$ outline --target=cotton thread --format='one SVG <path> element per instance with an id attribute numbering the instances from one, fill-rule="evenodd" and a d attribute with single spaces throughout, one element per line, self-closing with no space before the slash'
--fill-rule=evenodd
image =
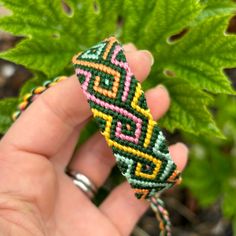
<path id="1" fill-rule="evenodd" d="M 13 114 L 12 116 L 12 120 L 15 121 L 28 106 L 41 94 L 49 88 L 54 86 L 58 83 L 68 78 L 65 76 L 59 76 L 61 77 L 56 77 L 55 79 L 51 81 L 49 80 L 44 82 L 43 85 L 32 89 L 30 92 L 24 95 L 22 100 L 19 105 L 18 105 L 16 110 Z"/>

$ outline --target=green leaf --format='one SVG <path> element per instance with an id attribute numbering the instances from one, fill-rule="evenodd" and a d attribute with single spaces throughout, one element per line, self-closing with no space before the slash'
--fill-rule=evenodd
<path id="1" fill-rule="evenodd" d="M 11 125 L 13 121 L 12 120 L 12 115 L 16 109 L 18 101 L 18 99 L 16 98 L 6 98 L 1 100 L 0 101 L 0 133 L 3 134 L 6 132 Z"/>
<path id="2" fill-rule="evenodd" d="M 236 66 L 235 54 L 236 46 L 236 36 L 225 35 L 225 31 L 228 24 L 228 17 L 215 17 L 206 20 L 189 31 L 182 39 L 171 45 L 157 48 L 157 56 L 159 59 L 159 73 L 163 73 L 167 70 L 171 71 L 175 76 L 187 80 L 195 87 L 214 93 L 234 93 L 229 81 L 223 72 L 223 68 Z"/>
<path id="3" fill-rule="evenodd" d="M 224 180 L 228 182 L 224 184 L 226 185 L 225 186 L 223 196 L 223 203 L 222 208 L 223 206 L 224 215 L 228 218 L 230 218 L 234 216 L 236 217 L 236 205 L 235 201 L 236 191 L 236 178 L 232 176 L 231 178 Z"/>
<path id="4" fill-rule="evenodd" d="M 191 150 L 191 154 L 188 167 L 184 174 L 184 183 L 191 191 L 197 199 L 200 204 L 204 206 L 215 203 L 217 199 L 221 205 L 224 216 L 231 220 L 235 221 L 236 213 L 236 204 L 235 200 L 236 192 L 236 177 L 235 179 L 236 166 L 235 152 L 236 142 L 235 136 L 236 130 L 236 122 L 235 124 L 236 114 L 235 107 L 236 101 L 236 97 L 231 97 L 223 95 L 225 96 L 218 96 L 215 102 L 215 112 L 216 118 L 226 137 L 226 139 L 222 140 L 211 137 L 207 135 L 198 137 L 190 135 L 187 135 L 186 139 L 190 144 Z"/>
<path id="5" fill-rule="evenodd" d="M 236 235 L 236 217 L 234 217 L 233 222 L 233 232 L 234 234 L 232 235 Z"/>
<path id="6" fill-rule="evenodd" d="M 68 21 L 69 25 L 67 26 L 68 30 L 70 27 L 73 34 L 74 31 L 74 35 L 70 34 L 70 37 L 74 37 L 79 36 L 88 45 L 92 44 L 97 36 L 97 28 L 96 26 L 97 14 L 95 13 L 94 2 L 93 0 L 89 0 L 85 1 L 77 0 L 79 1 L 68 1 L 69 5 L 71 5 L 73 11 L 71 20 L 73 20 L 72 22 Z M 86 27 L 80 27 L 86 22 Z M 79 32 L 79 34 L 76 33 Z"/>
<path id="7" fill-rule="evenodd" d="M 47 45 L 43 43 L 43 39 L 37 40 L 28 39 L 23 41 L 19 43 L 17 47 L 10 50 L 1 54 L 0 53 L 0 57 L 4 59 L 9 60 L 17 64 L 22 64 L 28 68 L 32 69 L 32 70 L 44 72 L 48 77 L 53 77 L 59 74 L 71 61 L 71 59 L 74 54 L 75 50 L 74 50 L 68 46 L 65 51 L 63 42 L 59 40 L 55 40 L 49 41 Z"/>
<path id="8" fill-rule="evenodd" d="M 199 22 L 206 19 L 207 18 L 216 16 L 225 15 L 223 16 L 231 15 L 234 13 L 236 13 L 236 3 L 231 0 L 203 0 L 202 2 L 205 6 L 204 10 L 202 12 L 196 20 L 196 22 L 199 21 Z"/>
<path id="9" fill-rule="evenodd" d="M 146 1 L 139 0 L 139 1 L 126 0 L 124 3 L 124 9 L 123 13 L 124 21 L 123 33 L 122 38 L 128 39 L 128 41 L 133 41 L 141 47 L 152 49 L 154 45 L 158 42 L 158 44 L 165 44 L 169 37 L 181 31 L 188 26 L 190 22 L 196 18 L 200 13 L 203 8 L 202 4 L 198 1 L 194 0 L 181 0 L 177 1 L 169 0 L 157 0 L 159 1 L 150 0 L 147 5 Z"/>
<path id="10" fill-rule="evenodd" d="M 2 1 L 4 6 L 13 11 L 13 15 L 1 19 L 0 26 L 1 28 L 6 30 L 17 35 L 24 35 L 30 37 L 44 35 L 42 36 L 56 35 L 60 35 L 65 24 L 65 19 L 62 8 L 61 2 L 60 0 L 46 1 L 37 0 L 33 2 L 29 0 L 20 0 L 16 1 L 10 0 L 6 0 Z"/>
<path id="11" fill-rule="evenodd" d="M 158 1 L 154 0 L 149 0 L 147 5 L 146 1 L 140 0 L 134 1 L 130 0 L 126 0 L 123 2 L 122 13 L 121 11 L 122 21 L 122 33 L 121 38 L 128 42 L 134 42 L 139 45 L 139 44 L 144 42 L 143 38 L 145 25 L 149 22 L 150 18 L 151 18 L 149 14 L 146 13 L 151 12 L 152 12 Z"/>
<path id="12" fill-rule="evenodd" d="M 33 2 L 29 0 L 0 0 L 13 14 L 0 19 L 0 28 L 19 36 L 25 36 L 15 48 L 1 54 L 0 57 L 22 65 L 34 71 L 39 72 L 50 78 L 63 74 L 71 68 L 71 58 L 75 54 L 111 35 L 119 36 L 123 43 L 132 41 L 141 48 L 146 48 L 153 52 L 156 61 L 149 79 L 146 83 L 146 87 L 150 88 L 160 82 L 159 78 L 163 78 L 163 74 L 174 77 L 165 84 L 170 91 L 173 101 L 169 112 L 162 122 L 163 126 L 171 130 L 180 129 L 192 133 L 198 134 L 207 132 L 219 136 L 221 135 L 207 109 L 207 96 L 204 91 L 208 91 L 212 93 L 234 93 L 227 78 L 223 72 L 224 67 L 230 68 L 235 66 L 236 36 L 224 34 L 235 5 L 233 2 L 224 0 L 220 1 L 178 0 L 151 0 L 147 1 L 141 0 L 134 1 L 128 0 L 114 0 L 113 2 L 100 0 L 66 0 L 62 2 L 58 0 L 37 0 Z M 176 89 L 177 85 L 177 78 L 180 87 L 185 87 L 181 91 L 181 95 Z M 194 109 L 187 105 L 188 100 L 191 104 L 195 101 Z"/>
<path id="13" fill-rule="evenodd" d="M 28 93 L 33 89 L 39 86 L 42 86 L 43 82 L 44 82 L 49 79 L 45 76 L 39 74 L 34 77 L 26 81 L 23 86 L 22 86 L 20 91 L 19 98 L 21 98 L 26 94 Z"/>
<path id="14" fill-rule="evenodd" d="M 158 46 L 166 43 L 169 37 L 181 31 L 190 24 L 189 22 L 193 21 L 200 13 L 203 8 L 199 1 L 193 0 L 180 0 L 176 1 L 170 0 L 160 0 L 156 1 L 156 5 L 150 13 L 150 16 L 148 21 L 142 30 L 143 34 L 141 39 L 145 42 L 145 46 L 148 47 L 149 45 L 154 46 L 158 41 Z"/>
<path id="15" fill-rule="evenodd" d="M 229 159 L 225 161 L 228 157 L 219 151 L 210 141 L 207 136 L 207 138 L 202 138 L 204 145 L 199 144 L 195 143 L 192 147 L 190 161 L 189 165 L 187 169 L 184 173 L 184 185 L 188 186 L 199 201 L 202 206 L 208 206 L 216 201 L 221 195 L 225 193 L 225 182 L 228 178 L 232 170 L 232 167 Z M 233 194 L 232 190 L 229 194 Z"/>
<path id="16" fill-rule="evenodd" d="M 120 25 L 119 27 L 119 21 L 118 23 L 123 8 L 121 7 L 123 2 L 125 3 L 127 0 L 126 1 L 120 0 L 116 0 L 111 3 L 110 1 L 98 0 L 96 1 L 98 10 L 97 16 L 96 27 L 96 34 L 99 35 L 100 39 L 106 38 L 107 37 L 112 34 L 116 34 L 118 37 Z M 104 25 L 104 22 L 108 22 L 106 23 Z"/>
<path id="17" fill-rule="evenodd" d="M 168 88 L 171 98 L 171 107 L 166 116 L 160 121 L 161 125 L 167 129 L 172 132 L 176 129 L 180 129 L 190 133 L 199 134 L 210 134 L 221 138 L 223 137 L 220 131 L 213 120 L 211 115 L 207 109 L 207 105 L 212 101 L 211 97 L 205 93 L 191 86 L 191 84 L 183 80 L 175 78 L 170 79 L 163 79 L 162 83 Z"/>

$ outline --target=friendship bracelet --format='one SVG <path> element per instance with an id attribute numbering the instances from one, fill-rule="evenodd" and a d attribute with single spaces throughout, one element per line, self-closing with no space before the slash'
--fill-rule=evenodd
<path id="1" fill-rule="evenodd" d="M 56 85 L 58 83 L 68 78 L 65 76 L 60 76 L 51 81 L 52 80 L 48 80 L 43 83 L 43 85 L 32 89 L 30 92 L 24 95 L 22 100 L 18 106 L 17 105 L 17 110 L 13 113 L 12 118 L 13 121 L 15 121 L 21 114 L 38 96 L 49 88 Z"/>
<path id="2" fill-rule="evenodd" d="M 181 181 L 181 175 L 171 157 L 166 142 L 164 135 L 154 120 L 147 106 L 146 100 L 140 84 L 131 71 L 121 45 L 115 37 L 110 37 L 87 50 L 78 54 L 72 58 L 78 80 L 80 81 L 83 92 L 87 99 L 94 117 L 99 126 L 99 128 L 107 143 L 111 148 L 116 159 L 117 164 L 121 172 L 127 179 L 134 191 L 135 195 L 138 199 L 147 199 L 151 204 L 152 209 L 156 212 L 157 217 L 160 222 L 161 235 L 171 235 L 169 215 L 165 209 L 164 204 L 159 198 L 160 193 Z M 13 120 L 17 119 L 20 115 L 39 94 L 43 92 L 48 88 L 65 79 L 67 77 L 59 77 L 52 81 L 46 81 L 43 86 L 32 90 L 31 93 L 25 95 L 17 110 L 13 116 Z"/>

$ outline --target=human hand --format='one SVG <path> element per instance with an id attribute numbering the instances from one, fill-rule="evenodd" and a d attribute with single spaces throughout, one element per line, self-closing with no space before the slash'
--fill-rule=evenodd
<path id="1" fill-rule="evenodd" d="M 104 236 L 129 235 L 138 220 L 148 207 L 148 203 L 143 200 L 137 200 L 127 181 L 115 188 L 99 207 L 95 206 L 85 194 L 73 184 L 72 179 L 63 172 L 70 161 L 70 166 L 82 173 L 94 182 L 97 187 L 101 187 L 115 164 L 115 160 L 103 137 L 98 132 L 94 135 L 74 153 L 75 147 L 81 130 L 91 116 L 90 110 L 87 101 L 82 92 L 77 78 L 74 76 L 47 90 L 36 99 L 17 120 L 7 132 L 0 142 L 0 235 L 35 236 L 54 236 L 93 235 Z M 137 79 L 142 82 L 150 72 L 152 61 L 150 54 L 146 51 L 138 51 L 131 43 L 124 47 L 128 62 Z M 155 120 L 159 118 L 169 109 L 170 99 L 167 90 L 163 87 L 156 87 L 146 92 L 147 103 Z M 185 145 L 178 143 L 170 147 L 170 153 L 179 170 L 183 170 L 187 160 L 188 151 Z"/>

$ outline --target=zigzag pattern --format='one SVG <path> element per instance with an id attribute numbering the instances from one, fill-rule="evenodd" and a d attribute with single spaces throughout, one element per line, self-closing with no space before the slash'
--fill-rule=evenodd
<path id="1" fill-rule="evenodd" d="M 179 180 L 180 174 L 170 156 L 164 136 L 153 119 L 147 106 L 145 97 L 140 84 L 135 78 L 130 69 L 122 48 L 118 41 L 113 36 L 96 45 L 88 50 L 77 55 L 72 59 L 75 66 L 76 73 L 81 84 L 82 89 L 87 98 L 94 116 L 107 143 L 112 149 L 120 170 L 134 189 L 137 198 L 149 198 L 158 192 L 171 187 Z"/>

